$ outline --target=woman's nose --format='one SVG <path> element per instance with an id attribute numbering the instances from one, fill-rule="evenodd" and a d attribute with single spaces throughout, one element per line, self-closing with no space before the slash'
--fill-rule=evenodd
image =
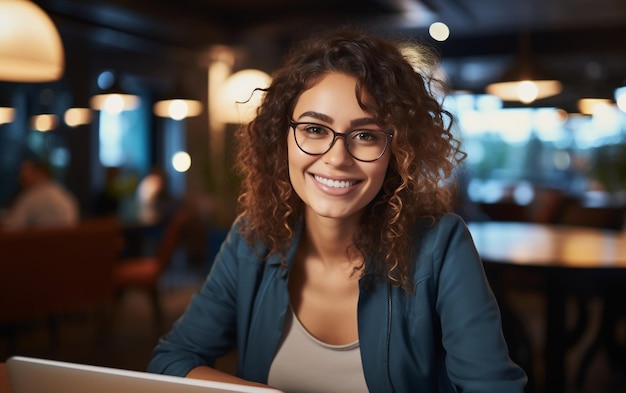
<path id="1" fill-rule="evenodd" d="M 334 142 L 330 149 L 323 155 L 323 159 L 325 163 L 335 166 L 343 166 L 350 165 L 354 163 L 354 159 L 349 152 L 344 138 L 336 137 Z"/>

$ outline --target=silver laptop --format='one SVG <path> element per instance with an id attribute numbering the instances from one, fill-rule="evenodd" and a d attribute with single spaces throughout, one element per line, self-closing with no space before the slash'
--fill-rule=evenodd
<path id="1" fill-rule="evenodd" d="M 14 356 L 5 361 L 12 393 L 281 393 L 275 389 L 193 379 L 111 368 L 18 356 Z"/>

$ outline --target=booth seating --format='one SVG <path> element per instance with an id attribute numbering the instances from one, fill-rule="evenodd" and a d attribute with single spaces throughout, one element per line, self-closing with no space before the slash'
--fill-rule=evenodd
<path id="1" fill-rule="evenodd" d="M 113 277 L 113 272 L 123 245 L 121 226 L 117 219 L 88 219 L 72 228 L 27 230 L 18 232 L 0 232 L 0 327 L 6 329 L 34 319 L 49 319 L 69 313 L 110 305 L 114 298 L 115 289 Z"/>

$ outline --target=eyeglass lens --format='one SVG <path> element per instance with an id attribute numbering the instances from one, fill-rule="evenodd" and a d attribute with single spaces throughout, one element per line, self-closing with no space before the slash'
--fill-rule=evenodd
<path id="1" fill-rule="evenodd" d="M 318 155 L 326 153 L 332 146 L 337 137 L 343 137 L 345 141 L 345 145 L 348 151 L 355 159 L 363 161 L 375 161 L 383 155 L 387 145 L 389 136 L 388 134 L 380 130 L 360 129 L 353 130 L 348 133 L 337 133 L 329 127 L 323 125 L 312 123 L 292 123 L 295 139 L 298 146 L 303 152 L 313 155 Z"/>

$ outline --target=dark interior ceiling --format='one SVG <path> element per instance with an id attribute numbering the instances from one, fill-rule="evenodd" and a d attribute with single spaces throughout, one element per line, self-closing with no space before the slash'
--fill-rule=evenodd
<path id="1" fill-rule="evenodd" d="M 584 81 L 597 84 L 616 85 L 626 82 L 626 0 L 421 0 L 256 0 L 35 0 L 53 19 L 61 31 L 73 31 L 91 35 L 95 40 L 106 41 L 108 36 L 123 35 L 135 39 L 123 41 L 130 49 L 145 50 L 152 46 L 162 46 L 191 51 L 201 50 L 215 44 L 235 44 L 252 40 L 270 40 L 287 44 L 293 39 L 317 27 L 338 24 L 356 24 L 380 30 L 401 32 L 431 42 L 441 50 L 444 66 L 455 88 L 479 90 L 498 77 L 516 56 L 520 32 L 526 32 L 530 35 L 533 58 L 548 73 L 568 83 L 579 85 Z M 428 38 L 427 27 L 433 21 L 442 21 L 450 26 L 451 36 L 445 43 L 436 43 Z M 120 45 L 120 40 L 109 38 L 109 45 Z"/>

